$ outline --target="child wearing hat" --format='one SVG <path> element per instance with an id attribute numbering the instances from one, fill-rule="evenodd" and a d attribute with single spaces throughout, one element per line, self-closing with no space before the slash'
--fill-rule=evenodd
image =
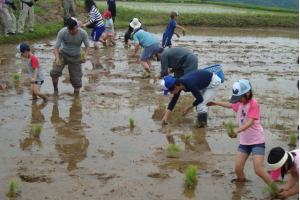
<path id="1" fill-rule="evenodd" d="M 116 44 L 114 38 L 114 26 L 111 13 L 110 11 L 105 11 L 103 17 L 104 18 L 106 19 L 105 27 L 106 31 L 106 33 L 103 38 L 99 40 L 105 47 L 106 45 L 106 40 L 108 37 L 113 45 L 115 45 Z"/>
<path id="2" fill-rule="evenodd" d="M 38 96 L 44 100 L 45 101 L 47 101 L 47 96 L 46 98 L 45 94 L 41 93 L 40 90 L 41 87 L 44 82 L 44 76 L 38 60 L 36 56 L 34 56 L 30 49 L 29 45 L 25 44 L 26 43 L 22 43 L 17 46 L 17 52 L 16 56 L 19 57 L 20 57 L 21 54 L 23 57 L 28 59 L 27 63 L 29 75 L 30 75 L 31 83 L 32 100 L 36 100 Z"/>
<path id="3" fill-rule="evenodd" d="M 270 153 L 269 153 L 267 161 L 268 165 L 271 169 L 271 178 L 275 180 L 279 178 L 280 174 L 282 178 L 282 180 L 289 170 L 291 175 L 291 176 L 283 187 L 279 191 L 278 197 L 281 199 L 285 199 L 291 196 L 299 193 L 299 186 L 293 187 L 298 183 L 299 179 L 299 149 L 294 150 L 289 152 L 285 151 L 283 148 L 279 147 L 274 147 L 276 148 L 271 149 Z M 292 189 L 290 188 L 295 187 Z"/>
<path id="4" fill-rule="evenodd" d="M 265 137 L 263 128 L 260 122 L 260 108 L 257 100 L 253 98 L 252 88 L 249 81 L 243 79 L 234 83 L 232 91 L 233 93 L 231 98 L 229 102 L 225 102 L 211 101 L 207 103 L 207 106 L 217 105 L 223 107 L 227 108 L 232 109 L 237 112 L 239 127 L 234 130 L 235 138 L 237 134 L 240 134 L 240 142 L 239 146 L 237 150 L 235 166 L 235 170 L 237 177 L 236 181 L 243 182 L 247 179 L 244 173 L 244 165 L 252 152 L 254 171 L 259 176 L 268 184 L 273 182 L 268 173 L 264 170 L 263 165 L 264 158 L 265 152 Z"/>
<path id="5" fill-rule="evenodd" d="M 183 30 L 183 35 L 185 35 L 185 29 L 181 26 L 177 24 L 178 17 L 180 16 L 177 11 L 172 11 L 170 17 L 171 15 L 171 20 L 169 22 L 165 31 L 163 35 L 162 44 L 163 48 L 167 47 L 172 48 L 172 44 L 171 40 L 174 33 L 179 39 L 180 35 L 175 32 L 175 28 L 179 28 Z"/>

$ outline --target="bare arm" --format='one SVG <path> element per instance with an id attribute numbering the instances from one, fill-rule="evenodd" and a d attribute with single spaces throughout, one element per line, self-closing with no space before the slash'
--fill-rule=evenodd
<path id="1" fill-rule="evenodd" d="M 135 56 L 137 51 L 138 51 L 139 45 L 139 41 L 135 42 L 135 45 L 133 53 L 132 52 L 132 57 L 134 57 Z"/>
<path id="2" fill-rule="evenodd" d="M 163 125 L 164 124 L 167 124 L 169 115 L 170 115 L 171 111 L 172 110 L 167 109 L 167 110 L 162 120 Z"/>
<path id="3" fill-rule="evenodd" d="M 227 102 L 223 102 L 213 101 L 209 101 L 209 103 L 208 101 L 206 105 L 209 106 L 216 105 L 226 108 L 231 108 L 231 103 Z"/>
<path id="4" fill-rule="evenodd" d="M 296 172 L 291 172 L 291 176 L 287 182 L 284 186 L 280 193 L 277 195 L 281 198 L 285 198 L 284 199 L 288 198 L 288 197 L 299 193 L 299 187 L 297 186 L 294 188 L 290 190 L 289 189 L 293 187 L 299 180 L 299 174 Z"/>
<path id="5" fill-rule="evenodd" d="M 59 68 L 61 65 L 59 57 L 59 49 L 55 47 L 54 48 L 55 62 L 55 63 Z"/>
<path id="6" fill-rule="evenodd" d="M 247 129 L 253 124 L 254 120 L 253 118 L 249 118 L 247 122 L 242 126 L 235 130 L 234 131 L 235 134 L 237 134 L 241 132 L 246 130 Z"/>
<path id="7" fill-rule="evenodd" d="M 38 75 L 38 68 L 35 68 L 33 78 L 31 79 L 31 83 L 35 83 L 36 79 Z"/>

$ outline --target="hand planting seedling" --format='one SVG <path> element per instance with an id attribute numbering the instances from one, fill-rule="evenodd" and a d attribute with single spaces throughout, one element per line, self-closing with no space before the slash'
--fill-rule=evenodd
<path id="1" fill-rule="evenodd" d="M 227 132 L 228 136 L 232 138 L 236 138 L 237 136 L 234 132 L 234 125 L 232 121 L 230 121 L 227 125 Z"/>
<path id="2" fill-rule="evenodd" d="M 13 76 L 14 81 L 19 81 L 19 79 L 20 75 L 17 73 L 16 72 Z"/>
<path id="3" fill-rule="evenodd" d="M 85 52 L 83 50 L 80 54 L 80 62 L 85 62 Z"/>
<path id="4" fill-rule="evenodd" d="M 9 190 L 6 194 L 6 196 L 12 198 L 17 196 L 15 190 L 18 185 L 19 187 L 19 184 L 12 180 L 11 180 L 9 184 Z"/>
<path id="5" fill-rule="evenodd" d="M 195 187 L 195 186 L 197 183 L 198 182 L 196 174 L 197 172 L 197 167 L 192 165 L 190 165 L 184 173 L 185 175 L 185 183 L 188 188 L 192 188 Z"/>
<path id="6" fill-rule="evenodd" d="M 289 145 L 292 146 L 296 146 L 297 144 L 297 135 L 295 134 L 291 134 L 290 137 L 290 141 Z"/>
<path id="7" fill-rule="evenodd" d="M 185 30 L 182 31 L 183 36 L 185 36 Z"/>
<path id="8" fill-rule="evenodd" d="M 183 135 L 185 136 L 185 142 L 187 142 L 192 136 L 192 134 L 187 134 Z"/>
<path id="9" fill-rule="evenodd" d="M 39 137 L 42 130 L 42 126 L 41 125 L 37 125 L 36 127 L 35 125 L 35 129 L 33 135 L 34 133 L 34 137 Z"/>
<path id="10" fill-rule="evenodd" d="M 135 127 L 134 120 L 133 118 L 132 118 L 129 119 L 130 127 L 134 128 L 132 127 Z"/>
<path id="11" fill-rule="evenodd" d="M 181 149 L 180 145 L 171 143 L 171 145 L 170 143 L 167 147 L 167 157 L 173 158 L 177 158 L 180 157 L 180 152 L 182 151 L 182 147 Z"/>
<path id="12" fill-rule="evenodd" d="M 62 58 L 60 58 L 60 64 L 63 65 L 64 61 L 64 59 Z"/>
<path id="13" fill-rule="evenodd" d="M 277 197 L 278 193 L 278 189 L 275 183 L 271 183 L 269 184 L 263 188 L 263 191 L 269 193 L 271 197 L 271 199 L 273 199 Z"/>
<path id="14" fill-rule="evenodd" d="M 148 72 L 147 71 L 143 71 L 142 73 L 142 77 L 145 78 L 149 76 Z"/>

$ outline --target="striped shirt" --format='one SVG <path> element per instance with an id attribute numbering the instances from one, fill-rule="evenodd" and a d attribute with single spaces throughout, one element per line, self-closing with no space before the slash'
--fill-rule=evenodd
<path id="1" fill-rule="evenodd" d="M 104 26 L 104 22 L 102 17 L 98 9 L 93 5 L 89 13 L 89 22 L 92 23 L 98 21 L 98 24 L 97 22 L 96 27 L 100 27 Z"/>

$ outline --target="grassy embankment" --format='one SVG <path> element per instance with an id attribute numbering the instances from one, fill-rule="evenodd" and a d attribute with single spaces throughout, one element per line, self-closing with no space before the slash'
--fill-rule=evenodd
<path id="1" fill-rule="evenodd" d="M 233 27 L 299 27 L 299 15 L 297 10 L 263 7 L 247 5 L 222 3 L 202 2 L 221 6 L 225 6 L 238 7 L 246 10 L 250 9 L 263 10 L 264 12 L 257 14 L 250 13 L 246 11 L 245 13 L 231 13 L 229 14 L 225 12 L 219 13 L 205 13 L 199 12 L 197 13 L 181 12 L 180 21 L 180 25 L 214 26 Z M 170 19 L 169 15 L 170 12 L 133 9 L 117 6 L 117 15 L 115 27 L 127 27 L 129 22 L 132 18 L 137 17 L 146 25 L 166 25 Z M 57 34 L 57 32 L 62 26 L 62 20 L 60 17 L 59 20 L 46 23 L 35 24 L 35 28 L 36 34 L 31 34 L 26 32 L 22 35 L 15 35 L 7 37 L 0 37 L 0 44 L 24 41 L 32 39 L 41 38 Z M 50 8 L 43 8 L 39 6 L 39 0 L 34 8 L 35 10 L 35 18 L 49 15 Z M 53 3 L 53 8 L 57 7 L 57 0 L 45 0 L 46 2 Z M 99 5 L 98 7 L 101 13 L 103 13 L 107 6 Z M 15 11 L 15 15 L 18 21 L 19 11 Z M 80 7 L 83 7 L 83 1 L 79 1 Z M 199 2 L 193 5 L 201 7 Z M 186 5 L 180 1 L 181 7 Z M 27 29 L 27 22 L 25 26 L 25 32 Z M 86 19 L 79 18 L 80 20 L 85 21 Z M 273 13 L 278 11 L 278 15 Z M 191 3 L 196 1 L 187 1 Z M 17 1 L 15 5 L 19 5 Z M 154 5 L 158 5 L 157 1 Z M 171 2 L 170 0 L 164 2 Z"/>

